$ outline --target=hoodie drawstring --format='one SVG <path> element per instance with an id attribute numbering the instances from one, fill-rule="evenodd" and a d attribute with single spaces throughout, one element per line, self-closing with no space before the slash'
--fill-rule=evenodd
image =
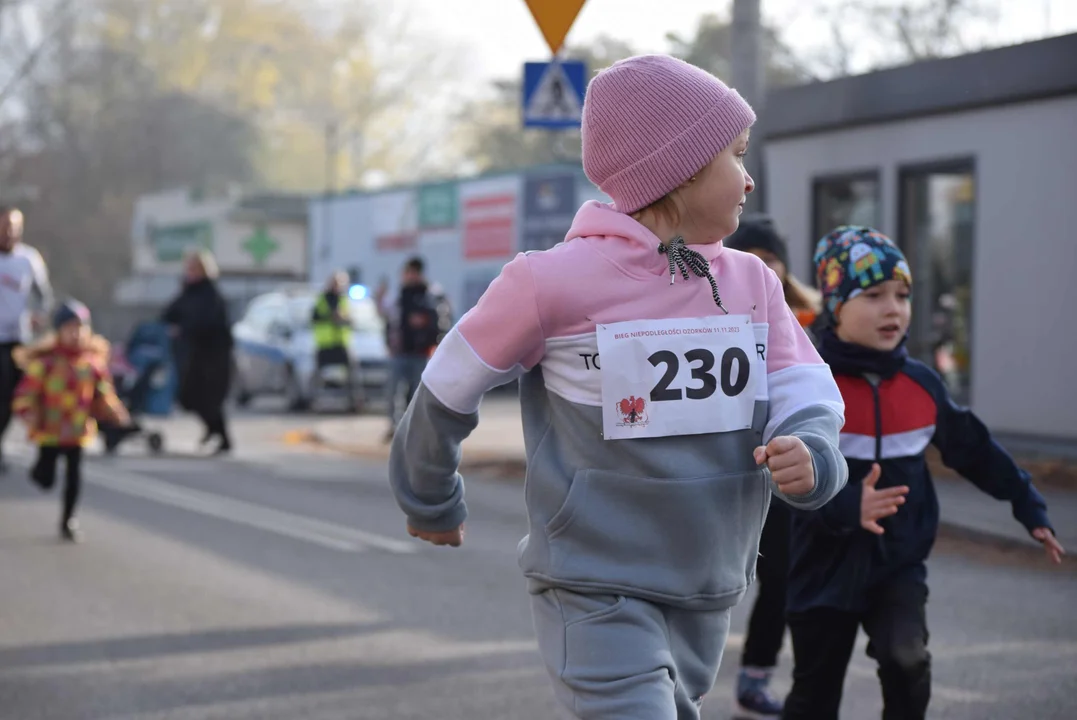
<path id="1" fill-rule="evenodd" d="M 671 280 L 670 285 L 674 284 L 676 271 L 679 270 L 684 280 L 689 278 L 689 269 L 698 277 L 706 278 L 711 286 L 712 296 L 717 306 L 728 315 L 729 313 L 722 303 L 716 281 L 710 270 L 709 263 L 701 254 L 687 247 L 683 237 L 677 236 L 667 244 L 659 244 L 658 253 L 667 255 Z"/>

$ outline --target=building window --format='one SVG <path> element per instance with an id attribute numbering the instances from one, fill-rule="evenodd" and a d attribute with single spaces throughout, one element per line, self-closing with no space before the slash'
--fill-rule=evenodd
<path id="1" fill-rule="evenodd" d="M 813 196 L 812 249 L 818 240 L 840 225 L 856 225 L 878 227 L 881 221 L 879 178 L 877 170 L 857 173 L 817 178 L 813 181 Z"/>
<path id="2" fill-rule="evenodd" d="M 909 339 L 909 352 L 936 369 L 944 379 L 952 395 L 961 403 L 970 403 L 972 307 L 975 197 L 974 167 L 971 160 L 934 165 L 903 168 L 900 174 L 900 244 L 908 259 L 913 275 L 913 313 Z"/>

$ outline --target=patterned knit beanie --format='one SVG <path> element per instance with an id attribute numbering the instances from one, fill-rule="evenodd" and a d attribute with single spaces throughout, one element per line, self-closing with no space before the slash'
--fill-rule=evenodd
<path id="1" fill-rule="evenodd" d="M 638 211 L 680 187 L 756 121 L 755 113 L 742 97 L 714 76 L 697 67 L 666 55 L 645 55 L 622 60 L 599 73 L 588 86 L 582 114 L 582 162 L 587 177 L 613 200 L 617 211 L 628 214 Z"/>
<path id="2" fill-rule="evenodd" d="M 832 323 L 843 303 L 875 285 L 891 280 L 903 280 L 911 289 L 912 283 L 911 272 L 904 255 L 889 237 L 870 227 L 840 226 L 818 241 L 813 259 L 816 270 L 817 285 L 823 295 L 825 307 Z"/>

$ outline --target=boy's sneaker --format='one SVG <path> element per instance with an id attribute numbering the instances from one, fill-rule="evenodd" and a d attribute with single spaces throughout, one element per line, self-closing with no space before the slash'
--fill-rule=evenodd
<path id="1" fill-rule="evenodd" d="M 780 717 L 783 710 L 783 703 L 769 692 L 770 670 L 753 668 L 742 668 L 739 673 L 737 685 L 737 694 L 733 718 L 737 720 L 766 720 Z"/>

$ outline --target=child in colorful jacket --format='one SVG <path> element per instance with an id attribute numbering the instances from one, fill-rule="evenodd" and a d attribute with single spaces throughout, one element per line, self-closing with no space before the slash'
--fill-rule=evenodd
<path id="1" fill-rule="evenodd" d="M 116 395 L 108 368 L 109 343 L 90 331 L 90 314 L 85 305 L 70 299 L 57 309 L 54 316 L 55 334 L 30 347 L 20 349 L 17 359 L 25 374 L 16 391 L 14 409 L 27 424 L 30 440 L 39 447 L 38 459 L 31 471 L 31 479 L 44 489 L 50 489 L 55 482 L 58 459 L 65 458 L 66 479 L 60 532 L 63 539 L 74 542 L 80 539 L 75 513 L 81 487 L 81 466 L 83 451 L 96 437 L 96 419 L 126 426 L 130 421 L 127 411 Z"/>
<path id="2" fill-rule="evenodd" d="M 868 655 L 877 661 L 886 720 L 918 720 L 925 717 L 931 686 L 925 606 L 928 594 L 925 562 L 933 546 L 939 521 L 939 506 L 925 456 L 928 444 L 938 447 L 943 462 L 992 496 L 1011 503 L 1014 517 L 1043 545 L 1049 557 L 1059 563 L 1063 551 L 1053 534 L 1043 498 L 1030 483 L 1030 478 L 992 438 L 987 428 L 972 412 L 953 403 L 941 378 L 931 368 L 907 356 L 905 342 L 911 316 L 910 295 L 913 280 L 903 254 L 886 235 L 867 227 L 839 227 L 818 242 L 814 258 L 828 324 L 820 336 L 820 353 L 833 371 L 847 410 L 839 446 L 849 466 L 850 482 L 833 501 L 814 513 L 793 511 L 790 576 L 787 611 L 794 652 L 794 685 L 785 703 L 783 719 L 837 720 L 846 670 L 860 626 L 869 637 Z"/>
<path id="3" fill-rule="evenodd" d="M 394 437 L 389 478 L 411 534 L 437 545 L 460 545 L 467 511 L 459 468 L 461 443 L 477 425 L 482 394 L 518 378 L 528 467 L 524 491 L 531 531 L 518 547 L 519 562 L 528 580 L 538 644 L 564 717 L 584 719 L 696 720 L 717 672 L 729 630 L 730 612 L 754 579 L 761 527 L 772 495 L 806 510 L 822 506 L 844 485 L 847 469 L 836 446 L 843 410 L 835 382 L 787 305 L 776 276 L 754 255 L 724 248 L 721 240 L 734 232 L 753 181 L 742 165 L 755 112 L 738 94 L 709 73 L 669 56 L 641 56 L 613 64 L 591 81 L 583 109 L 583 166 L 589 178 L 614 200 L 612 205 L 589 201 L 578 211 L 566 241 L 547 251 L 523 254 L 508 263 L 477 304 L 441 342 Z"/>

